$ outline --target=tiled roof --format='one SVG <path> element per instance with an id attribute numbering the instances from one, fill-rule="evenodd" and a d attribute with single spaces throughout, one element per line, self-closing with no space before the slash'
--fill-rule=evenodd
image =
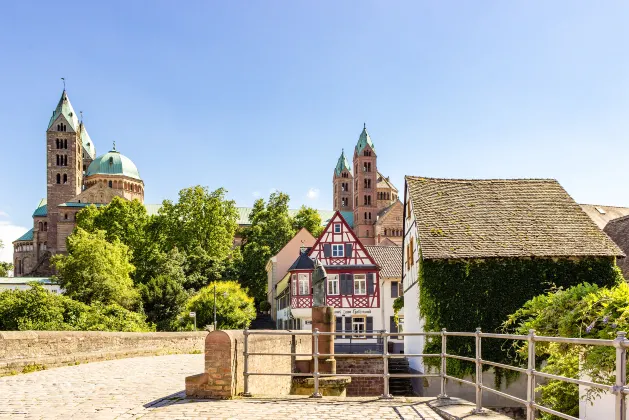
<path id="1" fill-rule="evenodd" d="M 398 246 L 365 246 L 366 250 L 380 267 L 380 277 L 387 278 L 397 278 L 401 277 L 402 263 L 402 247 Z"/>
<path id="2" fill-rule="evenodd" d="M 32 241 L 33 239 L 33 228 L 32 228 L 20 237 L 13 242 L 24 241 Z"/>
<path id="3" fill-rule="evenodd" d="M 382 175 L 378 170 L 377 177 L 377 188 L 390 188 L 397 192 L 398 191 L 396 187 L 390 182 L 389 178 Z"/>
<path id="4" fill-rule="evenodd" d="M 62 113 L 72 128 L 76 133 L 79 123 L 77 116 L 70 102 L 65 89 L 64 90 L 58 104 L 52 115 L 47 128 L 48 130 L 52 126 L 54 121 L 59 117 Z"/>
<path id="5" fill-rule="evenodd" d="M 622 251 L 597 226 L 568 194 L 557 181 L 549 179 L 476 180 L 434 179 L 407 176 L 406 179 L 417 224 L 418 239 L 424 259 L 544 256 L 623 256 Z"/>
<path id="6" fill-rule="evenodd" d="M 629 216 L 623 216 L 625 217 L 618 218 L 611 221 L 605 226 L 604 231 L 620 248 L 625 254 L 629 255 Z M 621 269 L 625 279 L 629 278 L 629 257 L 625 257 L 617 260 L 617 264 Z"/>
<path id="7" fill-rule="evenodd" d="M 308 256 L 308 252 L 309 252 L 311 248 L 306 248 L 308 249 L 301 253 L 287 271 L 296 270 L 310 269 L 314 269 L 314 261 Z"/>
<path id="8" fill-rule="evenodd" d="M 612 220 L 625 216 L 629 215 L 629 208 L 625 207 L 620 207 L 599 205 L 585 204 L 580 204 L 581 207 L 590 218 L 602 229 Z"/>

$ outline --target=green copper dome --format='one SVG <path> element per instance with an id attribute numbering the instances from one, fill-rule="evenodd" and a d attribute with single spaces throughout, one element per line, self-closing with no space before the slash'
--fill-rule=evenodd
<path id="1" fill-rule="evenodd" d="M 344 154 L 344 150 L 343 150 L 341 155 L 338 160 L 337 163 L 335 170 L 335 175 L 339 177 L 345 168 L 351 175 L 351 168 L 347 159 L 345 155 Z"/>
<path id="2" fill-rule="evenodd" d="M 98 174 L 109 175 L 121 175 L 141 180 L 139 173 L 136 166 L 130 159 L 116 151 L 114 146 L 114 150 L 110 151 L 107 153 L 96 158 L 89 166 L 87 170 L 86 176 L 90 176 Z"/>
<path id="3" fill-rule="evenodd" d="M 376 153 L 375 147 L 366 129 L 365 125 L 360 135 L 358 142 L 356 146 L 356 151 L 359 155 L 363 152 L 364 148 L 368 145 L 370 146 L 374 153 Z"/>

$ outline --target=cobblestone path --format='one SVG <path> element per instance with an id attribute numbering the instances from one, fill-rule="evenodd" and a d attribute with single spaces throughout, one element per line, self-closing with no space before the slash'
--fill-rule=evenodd
<path id="1" fill-rule="evenodd" d="M 383 401 L 373 398 L 358 398 L 314 400 L 302 397 L 258 398 L 221 401 L 193 400 L 184 399 L 184 377 L 203 371 L 203 355 L 170 355 L 166 356 L 142 357 L 92 363 L 0 378 L 0 419 L 136 419 L 283 419 L 423 419 L 428 420 L 441 419 L 419 398 L 399 398 L 389 401 Z"/>

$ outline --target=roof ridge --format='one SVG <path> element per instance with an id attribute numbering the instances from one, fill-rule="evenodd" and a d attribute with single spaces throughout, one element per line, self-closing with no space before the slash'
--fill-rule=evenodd
<path id="1" fill-rule="evenodd" d="M 405 175 L 405 179 L 409 179 L 418 180 L 422 179 L 426 180 L 447 181 L 458 181 L 462 182 L 477 181 L 541 181 L 554 182 L 558 183 L 557 179 L 551 178 L 466 178 L 439 178 L 419 176 Z"/>
<path id="2" fill-rule="evenodd" d="M 625 206 L 606 205 L 597 204 L 585 203 L 577 203 L 580 205 L 585 205 L 597 207 L 607 207 L 616 208 L 629 209 L 629 207 Z"/>
<path id="3" fill-rule="evenodd" d="M 624 215 L 626 216 L 617 217 L 619 218 L 612 219 L 609 221 L 607 223 L 605 227 L 603 230 L 608 226 L 613 223 L 615 223 L 623 221 L 627 219 L 629 219 L 629 215 Z"/>

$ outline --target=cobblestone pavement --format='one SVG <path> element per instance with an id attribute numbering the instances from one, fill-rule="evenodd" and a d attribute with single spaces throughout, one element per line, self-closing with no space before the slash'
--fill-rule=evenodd
<path id="1" fill-rule="evenodd" d="M 55 419 L 247 419 L 257 418 L 266 419 L 419 419 L 431 420 L 440 419 L 425 403 L 425 399 L 417 398 L 408 399 L 402 398 L 386 401 L 370 398 L 358 398 L 314 400 L 302 397 L 238 399 L 225 401 L 185 400 L 183 390 L 185 377 L 203 371 L 203 355 L 170 355 L 124 359 L 57 368 L 43 371 L 0 378 L 0 419 L 40 418 Z"/>

